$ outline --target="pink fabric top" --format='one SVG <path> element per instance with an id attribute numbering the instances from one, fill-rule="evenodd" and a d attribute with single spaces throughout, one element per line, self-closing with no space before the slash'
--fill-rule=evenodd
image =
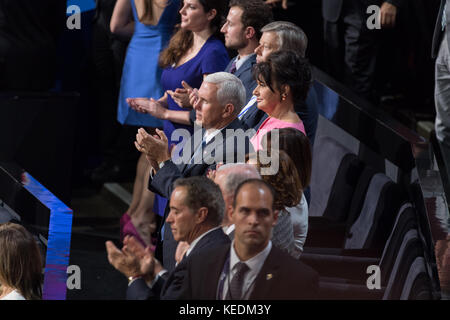
<path id="1" fill-rule="evenodd" d="M 300 131 L 306 135 L 305 129 L 302 121 L 295 123 L 288 122 L 279 120 L 275 118 L 268 117 L 261 125 L 256 133 L 250 140 L 252 144 L 255 151 L 262 150 L 261 143 L 262 139 L 265 134 L 270 131 L 274 129 L 288 128 L 288 127 L 296 129 Z"/>

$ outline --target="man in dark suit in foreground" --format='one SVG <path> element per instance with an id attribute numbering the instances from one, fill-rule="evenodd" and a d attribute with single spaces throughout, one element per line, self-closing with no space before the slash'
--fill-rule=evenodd
<path id="1" fill-rule="evenodd" d="M 220 225 L 222 221 L 225 207 L 220 188 L 213 182 L 205 177 L 192 177 L 177 180 L 174 186 L 174 190 L 170 199 L 170 212 L 166 220 L 171 228 L 176 241 L 185 241 L 189 246 L 188 250 L 180 257 L 176 268 L 170 273 L 165 270 L 149 250 L 145 250 L 138 241 L 128 239 L 122 251 L 118 250 L 111 242 L 107 242 L 108 258 L 113 266 L 129 278 L 129 285 L 127 291 L 127 300 L 174 299 L 179 295 L 179 291 L 185 277 L 186 265 L 191 255 L 229 243 L 229 238 L 224 234 Z"/>
<path id="2" fill-rule="evenodd" d="M 318 274 L 312 269 L 301 262 L 294 259 L 273 246 L 270 240 L 272 228 L 276 224 L 278 212 L 273 209 L 274 190 L 262 180 L 252 179 L 242 183 L 237 187 L 232 218 L 235 225 L 235 238 L 231 245 L 226 245 L 191 256 L 187 264 L 187 277 L 184 282 L 180 297 L 182 299 L 268 300 L 285 299 L 312 299 L 316 297 L 318 285 Z"/>

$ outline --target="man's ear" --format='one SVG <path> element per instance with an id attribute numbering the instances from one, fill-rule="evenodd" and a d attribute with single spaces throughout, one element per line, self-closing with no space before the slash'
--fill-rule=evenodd
<path id="1" fill-rule="evenodd" d="M 234 223 L 233 218 L 233 213 L 234 209 L 232 205 L 230 205 L 226 208 L 226 212 L 225 213 L 227 216 L 229 223 Z"/>
<path id="2" fill-rule="evenodd" d="M 255 29 L 253 27 L 249 26 L 247 27 L 246 27 L 245 31 L 245 35 L 246 39 L 250 40 L 251 39 L 255 37 L 256 33 Z"/>
<path id="3" fill-rule="evenodd" d="M 235 223 L 234 221 L 235 211 L 234 213 L 235 209 L 231 204 L 229 207 L 228 213 L 229 223 L 230 221 L 233 225 Z"/>
<path id="4" fill-rule="evenodd" d="M 229 103 L 225 106 L 224 110 L 223 115 L 224 118 L 228 118 L 229 117 L 233 114 L 235 109 L 233 104 Z"/>
<path id="5" fill-rule="evenodd" d="M 275 226 L 277 222 L 279 214 L 279 210 L 274 210 L 273 212 L 274 216 L 274 220 L 272 226 Z"/>
<path id="6" fill-rule="evenodd" d="M 208 214 L 208 208 L 204 207 L 202 207 L 197 211 L 196 216 L 196 223 L 199 224 L 203 223 L 207 218 Z"/>
<path id="7" fill-rule="evenodd" d="M 214 19 L 217 14 L 217 10 L 215 9 L 211 9 L 207 14 L 207 18 L 210 22 L 211 21 Z"/>

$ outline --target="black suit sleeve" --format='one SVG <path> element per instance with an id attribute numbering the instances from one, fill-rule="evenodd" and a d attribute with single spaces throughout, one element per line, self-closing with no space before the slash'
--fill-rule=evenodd
<path id="1" fill-rule="evenodd" d="M 148 187 L 152 192 L 157 193 L 165 198 L 169 199 L 171 194 L 173 190 L 173 184 L 177 179 L 183 177 L 178 167 L 170 160 L 165 162 L 164 166 L 153 176 L 153 180 L 150 176 L 149 183 Z"/>
<path id="2" fill-rule="evenodd" d="M 184 285 L 185 280 L 187 276 L 187 258 L 181 262 L 169 276 L 162 289 L 161 294 L 161 300 L 178 300 L 183 295 Z"/>
<path id="3" fill-rule="evenodd" d="M 128 286 L 126 294 L 126 299 L 129 300 L 150 300 L 155 299 L 157 298 L 155 294 L 153 292 L 147 285 L 144 279 L 140 278 L 135 280 Z"/>

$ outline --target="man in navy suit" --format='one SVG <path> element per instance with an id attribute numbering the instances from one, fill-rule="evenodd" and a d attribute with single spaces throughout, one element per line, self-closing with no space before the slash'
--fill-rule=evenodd
<path id="1" fill-rule="evenodd" d="M 256 62 L 256 56 L 254 51 L 258 46 L 262 27 L 272 21 L 272 11 L 270 7 L 260 0 L 231 0 L 229 4 L 229 10 L 226 21 L 221 30 L 225 37 L 225 46 L 229 49 L 237 50 L 238 55 L 231 60 L 225 71 L 232 73 L 238 77 L 243 83 L 246 90 L 246 102 L 248 102 L 252 96 L 256 86 L 256 82 L 252 74 L 252 70 L 253 66 Z"/>
<path id="2" fill-rule="evenodd" d="M 180 299 L 258 300 L 295 299 L 313 299 L 317 297 L 318 283 L 318 274 L 311 268 L 273 246 L 270 240 L 273 226 L 277 223 L 278 212 L 273 208 L 274 192 L 271 186 L 262 180 L 252 179 L 243 182 L 237 187 L 232 218 L 235 225 L 235 236 L 233 242 L 207 251 L 192 255 L 187 263 L 185 279 L 180 290 Z"/>
<path id="3" fill-rule="evenodd" d="M 120 251 L 111 242 L 107 242 L 108 256 L 110 263 L 129 278 L 129 285 L 127 291 L 127 299 L 132 300 L 167 299 L 175 299 L 179 294 L 179 290 L 184 280 L 187 261 L 191 255 L 226 244 L 230 242 L 220 226 L 224 213 L 224 201 L 219 187 L 207 177 L 191 177 L 176 180 L 170 200 L 170 210 L 167 221 L 171 228 L 175 241 L 185 241 L 189 246 L 186 252 L 180 258 L 176 267 L 171 273 L 167 272 L 153 256 L 151 251 L 146 250 L 136 241 L 127 239 L 124 249 Z M 127 261 L 124 256 L 128 256 Z"/>
<path id="4" fill-rule="evenodd" d="M 136 146 L 138 150 L 145 153 L 156 173 L 152 174 L 149 180 L 149 189 L 153 192 L 157 193 L 164 197 L 168 198 L 172 192 L 174 183 L 178 178 L 205 175 L 208 169 L 214 169 L 217 163 L 245 162 L 245 155 L 253 151 L 249 140 L 249 136 L 244 133 L 242 124 L 237 118 L 245 99 L 245 89 L 241 80 L 229 73 L 219 72 L 206 76 L 198 92 L 198 98 L 193 105 L 196 111 L 196 123 L 203 127 L 195 131 L 191 139 L 184 144 L 182 157 L 172 159 L 168 150 L 167 139 L 161 130 L 156 130 L 160 137 L 156 138 L 146 133 L 144 129 L 140 129 L 137 138 Z M 173 270 L 175 264 L 174 255 L 177 245 L 173 238 L 170 228 L 164 224 L 162 257 L 164 267 L 169 271 Z M 167 217 L 168 207 L 166 207 L 165 217 Z"/>

